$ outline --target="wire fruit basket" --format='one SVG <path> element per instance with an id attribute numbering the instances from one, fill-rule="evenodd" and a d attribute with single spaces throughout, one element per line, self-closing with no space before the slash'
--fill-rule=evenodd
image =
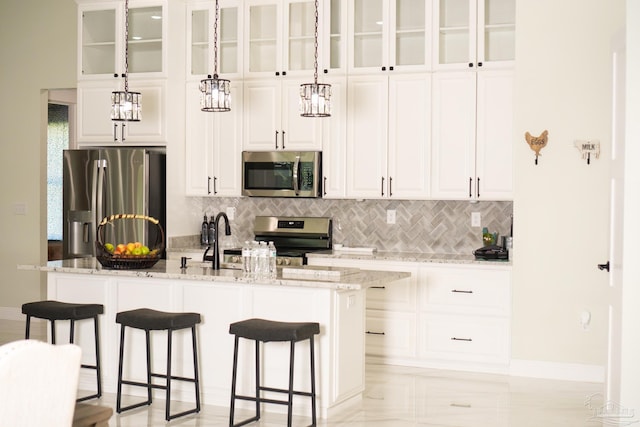
<path id="1" fill-rule="evenodd" d="M 150 268 L 156 264 L 161 257 L 164 250 L 164 232 L 158 220 L 149 216 L 137 214 L 116 214 L 105 217 L 99 224 L 96 231 L 96 257 L 102 266 L 106 268 L 123 270 L 136 269 L 143 269 Z M 134 244 L 133 250 L 122 250 L 121 246 L 126 248 L 126 244 L 120 244 L 116 247 L 111 244 L 105 242 L 105 226 L 112 225 L 117 221 L 128 221 L 140 220 L 147 221 L 156 226 L 158 230 L 155 242 L 146 246 L 139 243 Z M 134 250 L 137 248 L 141 250 Z"/>

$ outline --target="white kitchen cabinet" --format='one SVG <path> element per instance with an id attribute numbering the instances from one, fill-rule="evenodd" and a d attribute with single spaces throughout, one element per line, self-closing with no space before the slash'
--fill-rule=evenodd
<path id="1" fill-rule="evenodd" d="M 301 117 L 299 111 L 299 96 L 300 86 L 305 80 L 286 78 L 272 78 L 263 80 L 244 80 L 244 140 L 243 149 L 249 151 L 290 150 L 310 151 L 322 149 L 322 132 L 323 122 L 329 118 L 317 118 Z"/>
<path id="2" fill-rule="evenodd" d="M 166 128 L 167 90 L 167 56 L 166 37 L 168 30 L 169 4 L 164 0 L 132 0 L 129 6 L 128 55 L 125 63 L 125 11 L 123 2 L 78 0 L 78 119 L 77 138 L 79 146 L 105 146 L 122 144 L 151 145 L 165 145 L 168 139 Z M 111 92 L 124 90 L 124 75 L 128 64 L 129 91 L 142 93 L 142 120 L 138 122 L 115 122 L 110 120 Z"/>
<path id="3" fill-rule="evenodd" d="M 331 117 L 322 119 L 323 128 L 322 133 L 322 148 L 323 198 L 345 198 L 346 194 L 346 132 L 347 120 L 346 116 L 347 106 L 347 77 L 330 77 L 325 79 L 325 83 L 331 84 Z"/>
<path id="4" fill-rule="evenodd" d="M 246 20 L 244 56 L 244 78 L 260 78 L 289 75 L 293 76 L 310 75 L 314 67 L 315 2 L 311 0 L 245 0 L 244 16 Z M 319 52 L 322 52 L 322 46 L 319 46 Z M 318 12 L 322 14 L 322 9 Z"/>
<path id="5" fill-rule="evenodd" d="M 319 50 L 319 66 L 323 73 L 332 76 L 338 75 L 345 76 L 347 68 L 347 39 L 348 17 L 348 2 L 343 0 L 321 0 L 322 13 L 319 24 Z"/>
<path id="6" fill-rule="evenodd" d="M 427 71 L 430 66 L 431 46 L 430 42 L 431 32 L 431 2 L 423 0 L 349 0 L 348 16 L 350 17 L 348 54 L 349 58 L 348 70 L 349 74 L 388 71 Z"/>
<path id="7" fill-rule="evenodd" d="M 77 137 L 79 146 L 93 146 L 97 144 L 104 146 L 124 144 L 149 145 L 164 145 L 168 139 L 166 130 L 167 106 L 166 98 L 167 88 L 167 83 L 166 79 L 143 80 L 129 79 L 130 90 L 140 92 L 142 96 L 142 119 L 138 122 L 126 122 L 112 121 L 110 117 L 112 92 L 120 89 L 113 87 L 105 86 L 103 81 L 78 81 L 77 98 L 78 106 Z"/>
<path id="8" fill-rule="evenodd" d="M 187 4 L 187 68 L 186 72 L 187 80 L 201 80 L 212 74 L 214 70 L 214 49 L 215 1 L 208 0 L 191 3 Z M 233 80 L 242 78 L 242 49 L 243 23 L 242 16 L 243 8 L 241 0 L 220 0 L 219 5 L 218 38 L 218 77 Z"/>
<path id="9" fill-rule="evenodd" d="M 483 70 L 481 71 L 438 72 L 433 74 L 433 91 L 432 182 L 431 195 L 433 199 L 482 200 L 512 200 L 512 172 L 513 72 L 509 70 Z"/>
<path id="10" fill-rule="evenodd" d="M 418 346 L 421 357 L 440 360 L 463 361 L 480 364 L 506 365 L 509 361 L 510 354 L 511 275 L 509 270 L 500 268 L 454 268 L 450 266 L 434 267 L 420 271 L 420 284 L 418 295 L 418 314 L 420 319 L 418 331 Z"/>
<path id="11" fill-rule="evenodd" d="M 429 191 L 431 84 L 431 75 L 427 73 L 405 73 L 386 76 L 374 75 L 349 77 L 348 91 L 347 158 L 347 196 L 358 198 L 379 198 L 424 199 L 429 197 Z"/>
<path id="12" fill-rule="evenodd" d="M 508 67 L 512 67 L 515 56 L 515 0 L 434 0 L 434 35 L 433 40 L 434 68 L 439 70 L 446 69 Z"/>
<path id="13" fill-rule="evenodd" d="M 366 311 L 366 352 L 368 357 L 377 361 L 396 365 L 489 372 L 505 372 L 510 359 L 511 287 L 511 267 L 498 264 L 447 264 L 321 257 L 308 258 L 309 265 L 346 267 L 376 270 L 406 271 L 412 273 L 410 278 L 394 282 L 382 287 L 367 288 Z"/>
<path id="14" fill-rule="evenodd" d="M 232 80 L 231 85 L 233 100 L 231 111 L 214 113 L 200 111 L 200 93 L 198 80 L 186 83 L 186 137 L 185 141 L 186 177 L 186 194 L 192 196 L 219 196 L 230 197 L 241 196 L 241 166 L 242 116 L 242 82 Z"/>
<path id="15" fill-rule="evenodd" d="M 124 2 L 78 0 L 78 79 L 105 79 L 110 80 L 119 79 L 125 71 L 125 17 Z M 128 59 L 128 74 L 143 74 L 147 77 L 161 77 L 166 69 L 166 50 L 165 43 L 167 31 L 166 18 L 166 0 L 131 0 L 129 4 Z"/>

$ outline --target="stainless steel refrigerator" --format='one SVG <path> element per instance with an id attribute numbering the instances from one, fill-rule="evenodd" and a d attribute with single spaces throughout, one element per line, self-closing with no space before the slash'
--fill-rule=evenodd
<path id="1" fill-rule="evenodd" d="M 166 156 L 163 150 L 139 148 L 94 149 L 64 150 L 63 159 L 63 258 L 94 257 L 97 226 L 104 217 L 114 214 L 144 214 L 158 219 L 166 234 Z M 105 237 L 104 242 L 121 243 L 140 241 L 146 244 L 155 242 L 159 231 L 157 227 L 148 221 L 134 220 L 120 220 L 117 227 L 105 227 Z"/>

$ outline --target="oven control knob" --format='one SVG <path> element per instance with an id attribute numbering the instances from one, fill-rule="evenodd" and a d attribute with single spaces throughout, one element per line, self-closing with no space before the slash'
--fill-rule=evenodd
<path id="1" fill-rule="evenodd" d="M 239 263 L 240 261 L 240 257 L 236 255 L 235 255 L 231 257 L 231 263 Z"/>
<path id="2" fill-rule="evenodd" d="M 284 266 L 285 265 L 289 265 L 291 264 L 291 260 L 289 258 L 285 258 L 283 261 Z"/>
<path id="3" fill-rule="evenodd" d="M 276 258 L 276 264 L 278 265 L 282 265 L 282 258 Z"/>

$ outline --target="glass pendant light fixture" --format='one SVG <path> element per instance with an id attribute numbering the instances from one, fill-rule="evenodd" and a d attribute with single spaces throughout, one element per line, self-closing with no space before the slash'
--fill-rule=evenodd
<path id="1" fill-rule="evenodd" d="M 331 85 L 327 84 L 318 83 L 318 15 L 319 1 L 315 0 L 315 21 L 314 44 L 314 83 L 310 83 L 302 84 L 300 88 L 300 112 L 302 117 L 329 117 L 331 108 L 330 98 L 331 94 Z"/>
<path id="2" fill-rule="evenodd" d="M 116 121 L 131 121 L 136 122 L 141 120 L 142 116 L 141 111 L 142 103 L 142 96 L 140 92 L 129 91 L 128 84 L 128 61 L 129 13 L 128 0 L 125 0 L 125 57 L 124 84 L 124 91 L 113 91 L 111 97 L 112 103 L 111 116 L 111 120 Z"/>
<path id="3" fill-rule="evenodd" d="M 231 100 L 230 91 L 230 81 L 225 79 L 219 79 L 217 74 L 218 68 L 218 48 L 217 44 L 218 40 L 219 2 L 216 0 L 215 5 L 214 40 L 214 68 L 213 75 L 208 75 L 208 78 L 200 81 L 200 89 L 201 93 L 200 98 L 201 110 L 207 112 L 225 112 L 230 111 Z"/>

